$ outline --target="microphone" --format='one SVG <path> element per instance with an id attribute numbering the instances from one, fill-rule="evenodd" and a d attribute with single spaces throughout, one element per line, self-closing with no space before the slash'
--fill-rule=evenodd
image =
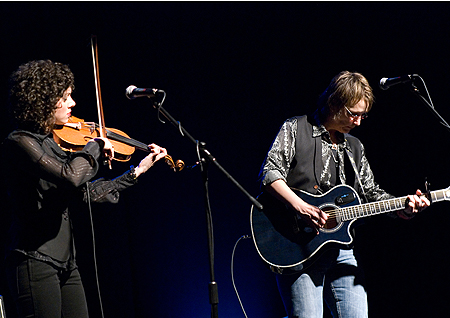
<path id="1" fill-rule="evenodd" d="M 134 85 L 130 85 L 126 90 L 125 94 L 127 98 L 131 100 L 136 98 L 139 97 L 145 97 L 152 98 L 156 97 L 156 93 L 160 92 L 164 92 L 164 91 L 154 88 L 138 88 Z"/>
<path id="2" fill-rule="evenodd" d="M 391 78 L 382 78 L 380 81 L 379 85 L 381 89 L 386 90 L 390 87 L 397 84 L 401 83 L 405 83 L 409 82 L 414 81 L 414 78 L 419 76 L 417 74 L 414 74 L 410 75 L 405 75 L 397 77 Z"/>

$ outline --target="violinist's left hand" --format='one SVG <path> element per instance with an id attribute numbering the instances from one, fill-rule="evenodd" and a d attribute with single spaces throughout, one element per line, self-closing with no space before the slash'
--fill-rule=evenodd
<path id="1" fill-rule="evenodd" d="M 154 163 L 163 158 L 167 155 L 167 150 L 155 144 L 150 144 L 149 146 L 150 150 L 150 154 L 145 157 L 139 164 L 135 169 L 135 171 L 136 177 L 145 172 L 154 165 Z"/>
<path id="2" fill-rule="evenodd" d="M 430 206 L 430 202 L 426 196 L 419 190 L 417 190 L 415 195 L 408 195 L 407 205 L 406 206 L 404 210 L 401 210 L 397 212 L 398 216 L 404 219 L 410 219 L 415 216 L 414 215 L 423 210 L 429 206 Z"/>

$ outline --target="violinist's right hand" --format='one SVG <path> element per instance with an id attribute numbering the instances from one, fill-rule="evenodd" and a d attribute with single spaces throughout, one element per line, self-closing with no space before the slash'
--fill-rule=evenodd
<path id="1" fill-rule="evenodd" d="M 103 144 L 103 151 L 105 156 L 110 160 L 113 158 L 114 158 L 114 147 L 110 141 L 109 140 L 109 139 L 102 137 L 97 137 L 93 139 L 88 142 L 95 141 L 97 142 L 100 141 L 100 144 Z"/>

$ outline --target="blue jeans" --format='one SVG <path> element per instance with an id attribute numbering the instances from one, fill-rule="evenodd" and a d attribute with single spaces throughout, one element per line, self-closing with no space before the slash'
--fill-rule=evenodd
<path id="1" fill-rule="evenodd" d="M 7 277 L 12 296 L 14 298 L 18 312 L 20 318 L 29 318 L 33 317 L 44 318 L 88 318 L 88 310 L 84 290 L 78 270 L 64 271 L 44 262 L 31 258 L 18 255 L 14 255 L 7 260 Z"/>
<path id="2" fill-rule="evenodd" d="M 362 270 L 358 266 L 352 250 L 346 250 L 330 249 L 323 254 L 319 259 L 303 272 L 292 275 L 276 275 L 279 290 L 285 306 L 289 318 L 323 318 L 323 300 L 327 304 L 333 316 L 337 318 L 368 318 L 367 295 L 364 286 Z"/>

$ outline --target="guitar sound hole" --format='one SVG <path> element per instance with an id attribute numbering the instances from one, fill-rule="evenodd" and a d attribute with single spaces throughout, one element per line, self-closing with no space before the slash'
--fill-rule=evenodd
<path id="1" fill-rule="evenodd" d="M 336 230 L 340 227 L 341 223 L 339 216 L 340 215 L 335 212 L 339 209 L 335 206 L 321 206 L 320 209 L 329 215 L 327 221 L 322 230 L 326 232 L 332 232 Z"/>

